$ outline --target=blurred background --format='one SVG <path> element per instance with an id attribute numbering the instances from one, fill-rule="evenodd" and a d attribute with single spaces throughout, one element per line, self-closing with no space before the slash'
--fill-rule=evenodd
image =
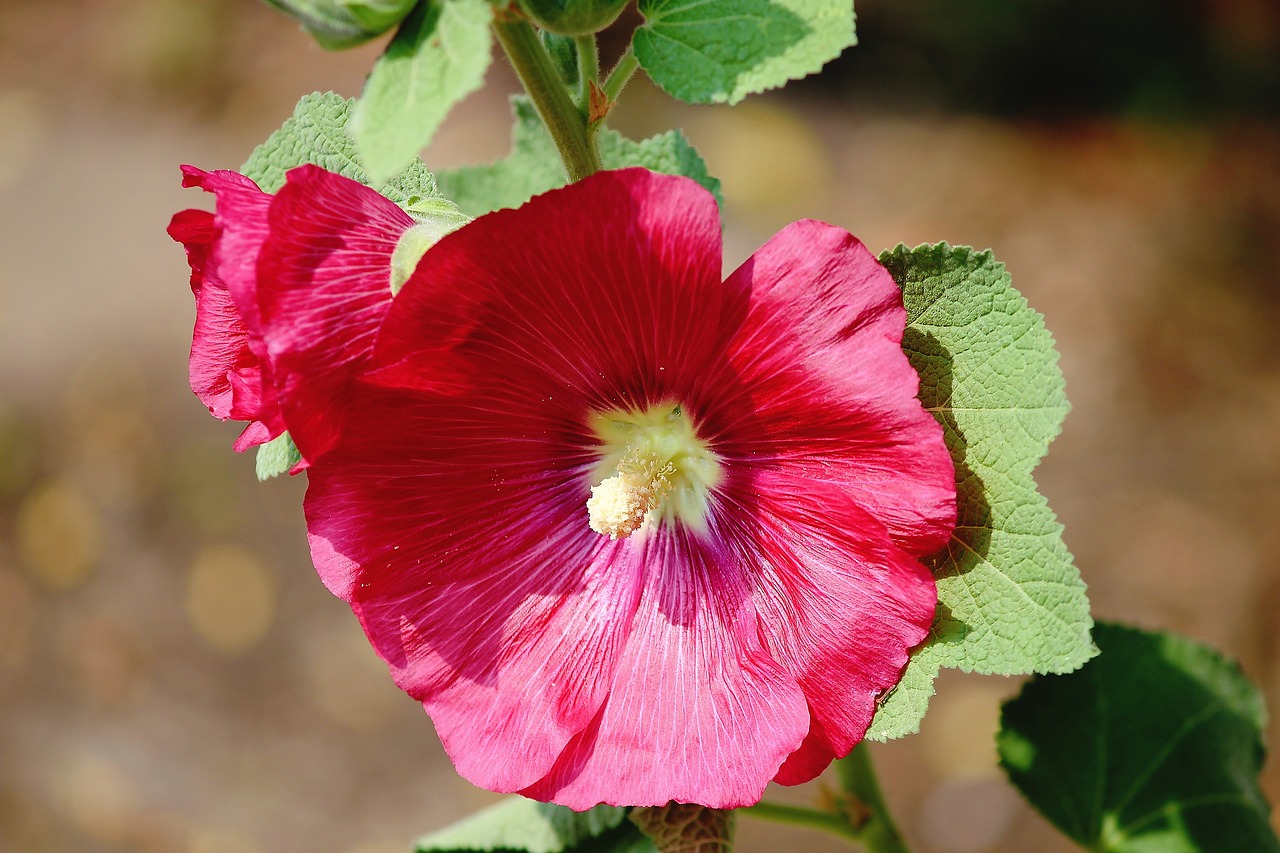
<path id="1" fill-rule="evenodd" d="M 0 6 L 0 851 L 405 852 L 412 838 L 494 800 L 456 778 L 419 706 L 396 691 L 346 607 L 325 592 L 309 563 L 300 508 L 302 478 L 256 483 L 251 458 L 230 451 L 237 427 L 213 421 L 185 387 L 193 308 L 182 250 L 163 234 L 172 212 L 205 200 L 179 188 L 179 163 L 232 169 L 314 89 L 357 95 L 379 44 L 336 55 L 322 52 L 287 19 L 250 0 L 5 0 Z M 1099 617 L 1182 631 L 1234 656 L 1280 710 L 1280 360 L 1280 8 L 1270 0 L 1138 0 L 1100 5 L 1058 0 L 859 0 L 860 45 L 817 78 L 731 109 L 682 107 L 638 82 L 625 93 L 613 124 L 635 136 L 681 125 L 725 185 L 729 269 L 787 221 L 809 215 L 849 228 L 873 248 L 938 240 L 993 248 L 1057 337 L 1074 410 L 1037 477 L 1061 518 Z M 920 735 L 875 749 L 892 806 L 918 852 L 1071 850 L 1000 777 L 991 741 L 1000 702 L 1019 681 L 946 673 Z M 509 71 L 497 61 L 486 89 L 458 109 L 425 156 L 432 168 L 497 158 L 507 150 Z M 743 820 L 743 851 L 844 849 L 836 842 Z M 1273 801 L 1280 795 L 1280 772 L 1272 760 L 1263 782 Z M 821 794 L 812 786 L 773 794 L 799 801 Z"/>

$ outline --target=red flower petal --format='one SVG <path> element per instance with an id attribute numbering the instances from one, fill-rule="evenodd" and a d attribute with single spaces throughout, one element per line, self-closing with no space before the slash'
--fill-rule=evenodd
<path id="1" fill-rule="evenodd" d="M 792 781 L 811 775 L 862 737 L 878 694 L 898 678 L 909 647 L 922 639 L 934 607 L 932 579 L 912 558 L 946 537 L 954 513 L 951 463 L 936 425 L 915 398 L 917 379 L 899 346 L 905 316 L 895 287 L 855 239 L 814 222 L 786 230 L 725 283 L 719 279 L 719 222 L 711 197 L 687 180 L 628 170 L 596 175 L 513 210 L 485 216 L 436 244 L 388 310 L 371 362 L 350 387 L 358 413 L 311 468 L 306 508 L 314 561 L 329 588 L 349 601 L 401 685 L 424 701 L 460 771 L 479 784 L 572 805 L 665 803 L 673 798 L 727 808 L 753 802 L 771 777 Z M 707 531 L 661 525 L 612 544 L 587 529 L 585 503 L 600 450 L 588 423 L 593 412 L 677 403 L 724 468 L 709 500 Z M 332 359 L 297 362 L 301 383 Z"/>
<path id="2" fill-rule="evenodd" d="M 306 508 L 313 558 L 327 586 L 350 602 L 376 649 L 386 659 L 399 686 L 424 703 L 461 774 L 493 790 L 518 791 L 547 773 L 571 737 L 590 723 L 609 688 L 604 674 L 612 673 L 639 596 L 639 576 L 616 564 L 619 548 L 591 532 L 582 521 L 585 489 L 574 461 L 557 454 L 558 443 L 534 439 L 548 424 L 534 422 L 529 440 L 512 440 L 509 423 L 501 412 L 430 406 L 387 393 L 363 396 L 360 418 L 341 436 L 341 446 L 310 468 Z"/>
<path id="3" fill-rule="evenodd" d="M 376 345 L 375 363 L 389 367 L 379 377 L 382 382 L 457 393 L 477 376 L 499 373 L 531 395 L 553 398 L 567 388 L 583 395 L 593 409 L 640 408 L 668 398 L 717 355 L 745 308 L 745 295 L 726 289 L 720 282 L 721 240 L 715 200 L 690 180 L 631 169 L 595 175 L 575 185 L 575 192 L 552 191 L 519 209 L 494 212 L 443 238 L 425 257 L 393 303 Z"/>
<path id="4" fill-rule="evenodd" d="M 257 304 L 282 408 L 292 436 L 304 459 L 313 461 L 330 448 L 350 413 L 349 382 L 373 350 L 374 336 L 392 298 L 390 287 L 391 257 L 399 238 L 414 221 L 390 200 L 364 185 L 309 164 L 290 171 L 283 187 L 270 202 L 267 236 L 263 239 L 255 273 Z"/>
<path id="5" fill-rule="evenodd" d="M 644 539 L 624 540 L 635 574 L 642 579 L 642 600 L 599 721 L 573 743 L 548 777 L 521 793 L 536 799 L 550 800 L 580 810 L 605 802 L 616 805 L 662 805 L 669 801 L 694 802 L 716 808 L 735 808 L 756 802 L 786 756 L 799 746 L 810 723 L 804 698 L 793 677 L 770 656 L 758 633 L 751 593 L 750 568 L 712 538 L 704 540 L 683 529 L 665 528 Z"/>
<path id="6" fill-rule="evenodd" d="M 875 712 L 877 696 L 898 682 L 907 660 L 907 650 L 925 639 L 934 614 L 937 588 L 928 570 L 889 539 L 886 530 L 837 487 L 788 472 L 765 470 L 749 480 L 749 488 L 720 495 L 724 505 L 718 515 L 722 534 L 744 563 L 755 567 L 755 598 L 761 632 L 771 655 L 798 680 L 812 711 L 813 727 L 804 747 L 788 760 L 776 780 L 787 785 L 809 780 L 861 740 Z"/>
<path id="7" fill-rule="evenodd" d="M 256 258 L 258 236 L 262 235 L 268 198 L 245 176 L 225 171 L 208 172 L 183 165 L 183 186 L 198 186 L 218 196 L 217 214 L 194 210 L 179 212 L 170 224 L 169 234 L 186 246 L 198 308 L 190 364 L 192 389 L 216 417 L 251 422 L 234 445 L 239 452 L 277 436 L 284 429 L 263 357 L 266 351 L 246 317 L 246 308 L 254 312 L 252 265 Z M 239 299 L 228 287 L 229 280 L 241 290 Z"/>
<path id="8" fill-rule="evenodd" d="M 730 281 L 751 291 L 751 310 L 728 348 L 733 352 L 733 378 L 722 379 L 715 410 L 724 412 L 722 453 L 762 466 L 783 466 L 805 477 L 837 486 L 888 529 L 894 540 L 914 555 L 932 554 L 948 542 L 956 517 L 953 467 L 938 422 L 916 400 L 919 378 L 900 348 L 906 316 L 898 286 L 859 240 L 838 228 L 814 221 L 801 221 L 784 228 L 732 274 Z M 732 381 L 740 390 L 739 400 L 727 400 L 723 387 Z"/>

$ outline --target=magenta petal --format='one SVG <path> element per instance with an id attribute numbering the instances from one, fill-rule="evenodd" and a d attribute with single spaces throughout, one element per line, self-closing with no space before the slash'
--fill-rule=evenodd
<path id="1" fill-rule="evenodd" d="M 520 208 L 487 214 L 444 238 L 429 251 L 393 303 L 379 337 L 374 358 L 385 385 L 438 386 L 438 392 L 455 394 L 488 370 L 526 379 L 545 396 L 570 387 L 598 408 L 636 408 L 671 397 L 720 356 L 726 337 L 745 309 L 745 295 L 724 286 L 720 279 L 721 239 L 714 197 L 690 180 L 633 169 L 597 173 L 569 187 L 539 196 Z"/>
<path id="2" fill-rule="evenodd" d="M 599 721 L 572 744 L 550 775 L 522 793 L 580 810 L 603 802 L 618 805 L 661 805 L 669 801 L 694 802 L 716 808 L 733 808 L 755 803 L 788 754 L 797 749 L 809 726 L 809 713 L 795 678 L 776 663 L 762 643 L 745 567 L 721 545 L 666 527 L 645 538 L 627 541 L 627 554 L 644 581 L 640 605 Z"/>
<path id="3" fill-rule="evenodd" d="M 270 199 L 249 179 L 232 171 L 206 171 L 183 165 L 183 186 L 197 186 L 216 195 L 217 212 L 213 215 L 193 210 L 176 215 L 169 232 L 187 246 L 192 270 L 192 284 L 197 296 L 197 321 L 193 342 L 191 366 L 193 389 L 217 417 L 251 422 L 236 444 L 237 451 L 266 441 L 284 431 L 271 380 L 265 349 L 257 332 L 256 285 L 251 271 L 265 230 L 266 206 Z M 189 243 L 183 235 L 199 238 L 202 244 Z M 262 428 L 253 427 L 253 422 L 262 422 Z"/>
<path id="4" fill-rule="evenodd" d="M 906 316 L 898 286 L 859 240 L 841 229 L 814 221 L 801 221 L 781 230 L 730 277 L 752 291 L 750 313 L 731 345 L 739 381 L 745 393 L 735 406 L 751 420 L 750 437 L 726 451 L 762 464 L 771 460 L 807 477 L 836 485 L 888 529 L 893 539 L 915 555 L 931 554 L 946 543 L 955 524 L 954 470 L 938 423 L 917 401 L 918 377 L 900 347 Z"/>
<path id="5" fill-rule="evenodd" d="M 391 257 L 398 240 L 412 224 L 412 219 L 391 201 L 364 185 L 310 165 L 293 169 L 270 205 L 269 232 L 257 261 L 258 302 L 281 405 L 294 440 L 304 458 L 313 461 L 331 447 L 351 411 L 350 380 L 371 354 L 375 335 L 392 297 L 390 286 Z"/>
<path id="6" fill-rule="evenodd" d="M 719 280 L 719 219 L 711 196 L 684 179 L 626 170 L 598 175 L 471 223 L 433 246 L 387 311 L 367 364 L 360 344 L 324 337 L 339 317 L 328 294 L 312 313 L 289 314 L 287 295 L 324 284 L 273 273 L 262 302 L 272 352 L 298 381 L 296 400 L 323 411 L 343 426 L 330 434 L 308 429 L 321 453 L 310 468 L 306 513 L 313 558 L 326 586 L 348 601 L 399 685 L 423 702 L 461 773 L 478 784 L 584 809 L 597 804 L 654 805 L 677 800 L 730 809 L 755 802 L 771 778 L 789 783 L 812 777 L 863 737 L 879 695 L 899 679 L 909 648 L 925 637 L 935 604 L 934 583 L 916 558 L 944 541 L 954 519 L 953 470 L 938 426 L 915 398 L 918 380 L 899 347 L 905 318 L 897 288 L 856 239 L 826 225 L 803 222 L 782 232 L 727 281 Z M 615 543 L 589 531 L 585 503 L 602 449 L 590 425 L 595 414 L 676 403 L 716 462 L 705 519 L 681 516 Z M 290 225 L 303 239 L 282 228 L 292 269 L 352 252 L 353 265 L 333 264 L 334 281 L 361 265 L 347 243 L 311 250 L 324 236 Z M 300 194 L 296 217 L 313 223 L 330 211 L 367 210 L 336 181 L 337 200 L 321 210 Z M 378 313 L 363 271 L 351 277 L 359 316 Z"/>
<path id="7" fill-rule="evenodd" d="M 260 369 L 257 360 L 247 348 L 247 331 L 226 290 L 207 283 L 197 295 L 197 311 L 189 367 L 191 388 L 214 416 L 223 419 L 251 420 L 256 415 L 261 398 Z"/>
<path id="8" fill-rule="evenodd" d="M 833 758 L 845 755 L 862 738 L 874 714 L 878 696 L 898 682 L 911 649 L 926 638 L 934 614 L 937 588 L 927 568 L 890 539 L 884 527 L 835 486 L 782 471 L 764 470 L 751 479 L 749 488 L 722 496 L 727 505 L 722 515 L 726 538 L 739 552 L 739 560 L 756 567 L 755 599 L 762 633 L 771 655 L 800 682 L 813 716 L 813 727 L 803 748 L 784 766 L 777 779 L 786 785 L 806 781 L 821 772 Z"/>
<path id="9" fill-rule="evenodd" d="M 214 236 L 214 216 L 211 212 L 195 209 L 180 211 L 174 215 L 168 227 L 167 232 L 171 238 L 183 245 L 187 255 L 189 266 L 191 270 L 190 283 L 193 293 L 198 295 L 203 285 L 204 273 Z"/>
<path id="10" fill-rule="evenodd" d="M 592 533 L 584 522 L 585 484 L 577 468 L 556 451 L 556 443 L 535 438 L 552 430 L 532 412 L 434 405 L 397 393 L 364 393 L 361 414 L 341 436 L 341 447 L 312 464 L 305 506 L 313 558 L 326 585 L 350 602 L 374 646 L 387 662 L 398 685 L 423 703 L 461 774 L 493 790 L 518 791 L 547 773 L 571 738 L 590 723 L 605 695 L 639 595 L 640 576 L 614 556 L 622 548 Z M 530 436 L 521 441 L 510 434 L 513 421 L 528 425 Z"/>

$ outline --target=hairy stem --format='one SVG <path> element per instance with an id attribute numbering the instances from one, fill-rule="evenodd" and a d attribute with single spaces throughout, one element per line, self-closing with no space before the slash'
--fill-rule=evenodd
<path id="1" fill-rule="evenodd" d="M 586 118 L 571 98 L 533 28 L 527 21 L 508 14 L 498 14 L 493 24 L 496 36 L 552 137 L 560 154 L 570 181 L 576 181 L 602 169 L 599 153 L 587 132 Z"/>
<path id="2" fill-rule="evenodd" d="M 640 65 L 629 45 L 624 53 L 608 76 L 602 88 L 610 103 L 616 102 L 622 91 Z"/>
<path id="3" fill-rule="evenodd" d="M 577 51 L 579 74 L 578 106 L 585 115 L 589 110 L 590 88 L 593 83 L 598 84 L 599 72 L 599 59 L 596 38 L 594 34 L 574 37 Z"/>

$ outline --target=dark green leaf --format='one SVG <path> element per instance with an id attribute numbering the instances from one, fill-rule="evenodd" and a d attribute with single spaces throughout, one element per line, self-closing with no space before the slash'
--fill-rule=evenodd
<path id="1" fill-rule="evenodd" d="M 1080 670 L 1067 676 L 1034 678 L 1004 709 L 998 743 L 1002 763 L 1012 782 L 1058 828 L 1088 849 L 1113 853 L 1199 852 L 1210 853 L 1277 853 L 1280 844 L 1269 823 L 1269 808 L 1256 782 L 1265 756 L 1261 736 L 1265 714 L 1261 696 L 1235 665 L 1185 637 L 1100 623 L 1093 634 L 1102 653 Z"/>
<path id="2" fill-rule="evenodd" d="M 633 36 L 635 56 L 653 81 L 674 97 L 694 103 L 736 103 L 748 94 L 760 92 L 815 72 L 855 42 L 853 4 L 848 0 L 640 0 L 639 9 L 646 20 Z"/>

